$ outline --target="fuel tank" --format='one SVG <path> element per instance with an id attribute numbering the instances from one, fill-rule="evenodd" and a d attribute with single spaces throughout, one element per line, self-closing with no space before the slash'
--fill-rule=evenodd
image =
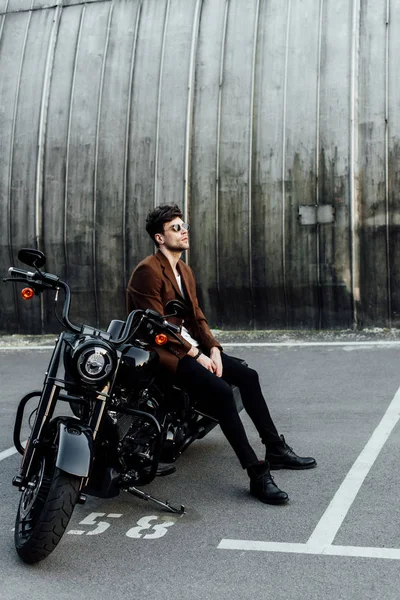
<path id="1" fill-rule="evenodd" d="M 158 370 L 159 360 L 157 353 L 149 348 L 134 346 L 129 345 L 123 348 L 119 373 L 119 377 L 124 379 L 125 384 L 129 382 L 130 386 L 134 384 L 145 385 L 147 381 L 153 379 Z"/>

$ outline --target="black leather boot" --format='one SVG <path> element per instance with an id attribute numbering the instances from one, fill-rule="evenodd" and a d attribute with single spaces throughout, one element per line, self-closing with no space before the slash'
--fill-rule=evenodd
<path id="1" fill-rule="evenodd" d="M 260 463 L 250 466 L 247 470 L 250 480 L 250 493 L 261 501 L 261 502 L 269 504 L 284 504 L 289 500 L 288 495 L 277 487 L 270 473 L 270 470 L 268 462 L 258 462 Z"/>
<path id="2" fill-rule="evenodd" d="M 280 435 L 282 443 L 269 448 L 267 445 L 265 460 L 270 463 L 270 469 L 274 470 L 279 469 L 293 469 L 297 470 L 313 468 L 318 464 L 315 459 L 311 457 L 301 457 L 296 454 L 291 447 L 287 444 L 283 435 Z"/>

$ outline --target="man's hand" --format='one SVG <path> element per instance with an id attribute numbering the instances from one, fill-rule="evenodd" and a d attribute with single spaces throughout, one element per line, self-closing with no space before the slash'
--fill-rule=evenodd
<path id="1" fill-rule="evenodd" d="M 208 370 L 213 373 L 215 372 L 215 366 L 213 360 L 204 354 L 201 354 L 197 360 L 197 362 L 207 369 Z"/>
<path id="2" fill-rule="evenodd" d="M 223 369 L 220 349 L 217 347 L 212 347 L 210 353 L 210 357 L 213 364 L 214 368 L 213 372 L 219 377 L 223 376 L 222 375 Z"/>
<path id="3" fill-rule="evenodd" d="M 213 373 L 215 372 L 215 366 L 213 361 L 209 357 L 202 353 L 201 353 L 199 357 L 195 360 L 201 365 L 208 370 Z M 199 348 L 195 346 L 192 346 L 188 352 L 187 355 L 193 358 L 198 355 Z"/>
<path id="4" fill-rule="evenodd" d="M 211 372 L 216 374 L 218 377 L 222 377 L 222 364 L 221 353 L 218 347 L 213 347 L 210 351 L 210 358 L 206 355 L 202 353 L 196 360 L 200 364 L 205 368 Z M 188 356 L 195 357 L 198 352 L 198 347 L 192 346 L 188 353 L 187 352 Z"/>

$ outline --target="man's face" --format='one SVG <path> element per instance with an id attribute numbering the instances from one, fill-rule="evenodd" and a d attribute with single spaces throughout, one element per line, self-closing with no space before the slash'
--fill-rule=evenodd
<path id="1" fill-rule="evenodd" d="M 184 223 L 180 217 L 176 217 L 171 221 L 164 224 L 164 230 L 163 234 L 156 234 L 161 237 L 157 241 L 167 249 L 173 252 L 181 252 L 188 249 L 189 247 L 188 225 Z"/>

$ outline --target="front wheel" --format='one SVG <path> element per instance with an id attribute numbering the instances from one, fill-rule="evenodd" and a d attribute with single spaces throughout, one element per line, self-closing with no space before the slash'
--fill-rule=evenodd
<path id="1" fill-rule="evenodd" d="M 66 529 L 78 498 L 82 478 L 67 473 L 55 467 L 50 468 L 44 456 L 39 465 L 36 473 L 22 493 L 16 519 L 14 536 L 16 551 L 23 561 L 30 564 L 38 562 L 44 559 L 55 549 Z"/>

